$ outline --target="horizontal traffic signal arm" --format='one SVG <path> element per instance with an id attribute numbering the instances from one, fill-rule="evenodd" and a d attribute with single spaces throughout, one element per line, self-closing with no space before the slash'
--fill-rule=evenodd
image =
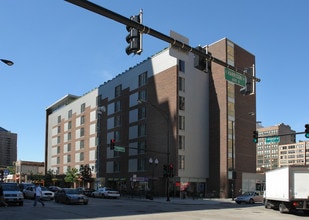
<path id="1" fill-rule="evenodd" d="M 239 68 L 231 66 L 221 60 L 216 58 L 209 54 L 203 52 L 182 42 L 168 36 L 148 27 L 134 21 L 128 18 L 107 9 L 88 1 L 84 0 L 64 0 L 76 5 L 93 12 L 118 22 L 136 29 L 140 31 L 141 33 L 148 34 L 171 44 L 171 45 L 180 49 L 186 52 L 191 52 L 196 55 L 206 59 L 206 60 L 214 62 L 222 66 L 226 67 L 235 71 L 241 74 L 245 74 L 247 78 L 251 78 L 257 82 L 260 82 L 260 79 L 245 73 Z"/>
<path id="2" fill-rule="evenodd" d="M 257 137 L 260 139 L 261 138 L 273 137 L 284 136 L 292 135 L 305 134 L 305 132 L 298 132 L 294 133 L 288 133 L 275 135 L 261 136 Z"/>

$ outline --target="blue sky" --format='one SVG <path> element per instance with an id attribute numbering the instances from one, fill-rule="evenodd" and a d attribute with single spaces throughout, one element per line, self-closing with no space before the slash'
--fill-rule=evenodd
<path id="1" fill-rule="evenodd" d="M 63 0 L 1 0 L 0 13 L 1 24 L 0 45 L 0 57 L 14 61 L 14 65 L 9 67 L 0 62 L 0 126 L 18 135 L 18 160 L 44 161 L 45 121 L 45 109 L 66 94 L 82 95 L 169 45 L 167 43 L 148 35 L 143 36 L 143 52 L 140 56 L 126 55 L 125 50 L 127 44 L 125 40 L 127 33 L 125 26 L 107 18 L 93 13 Z M 308 112 L 309 103 L 306 99 L 308 84 L 308 72 L 309 31 L 308 27 L 309 15 L 309 1 L 305 0 L 219 0 L 213 1 L 203 0 L 181 1 L 172 0 L 166 1 L 158 0 L 154 1 L 136 0 L 125 1 L 121 0 L 93 0 L 93 2 L 126 17 L 137 14 L 143 9 L 143 24 L 167 35 L 173 30 L 189 38 L 191 46 L 206 45 L 226 37 L 256 56 L 257 77 L 262 80 L 257 85 L 257 120 L 262 122 L 263 127 L 283 123 L 289 125 L 297 132 L 304 131 L 304 124 L 309 123 Z M 298 139 L 305 140 L 304 136 L 299 134 Z"/>

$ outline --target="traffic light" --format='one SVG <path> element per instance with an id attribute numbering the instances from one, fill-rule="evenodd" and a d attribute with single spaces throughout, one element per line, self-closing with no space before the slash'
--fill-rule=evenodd
<path id="1" fill-rule="evenodd" d="M 127 46 L 126 51 L 127 55 L 129 55 L 132 53 L 140 55 L 142 51 L 142 34 L 138 29 L 128 26 L 126 28 L 129 33 L 126 38 L 127 43 L 129 43 L 128 48 Z M 142 22 L 142 13 L 138 14 L 140 15 L 131 16 L 130 19 L 135 22 L 140 23 Z"/>
<path id="2" fill-rule="evenodd" d="M 246 78 L 246 85 L 242 88 L 240 89 L 240 93 L 245 96 L 246 95 L 250 95 L 254 94 L 254 87 L 253 80 L 247 77 Z M 254 68 L 252 67 L 248 68 L 247 67 L 244 71 L 244 75 L 254 76 Z"/>
<path id="3" fill-rule="evenodd" d="M 173 169 L 173 164 L 170 164 L 169 167 L 169 177 L 173 177 L 174 176 Z"/>
<path id="4" fill-rule="evenodd" d="M 254 143 L 258 143 L 258 131 L 253 131 L 253 141 Z"/>
<path id="5" fill-rule="evenodd" d="M 200 55 L 195 55 L 194 58 L 194 67 L 200 70 L 204 71 L 206 67 L 206 59 L 203 57 L 198 56 Z M 196 48 L 196 49 L 204 53 L 206 53 L 206 50 L 200 46 L 199 46 L 197 47 Z"/>
<path id="6" fill-rule="evenodd" d="M 212 62 L 208 62 L 205 57 L 200 57 L 200 56 L 195 54 L 194 57 L 194 67 L 202 71 L 209 72 L 210 70 L 210 63 Z M 202 46 L 199 46 L 195 48 L 203 53 L 208 54 L 211 56 L 211 55 L 212 54 L 205 50 L 207 49 L 200 47 Z"/>
<path id="7" fill-rule="evenodd" d="M 114 150 L 115 146 L 115 139 L 111 139 L 110 142 L 110 149 L 113 150 Z"/>
<path id="8" fill-rule="evenodd" d="M 243 95 L 248 95 L 252 94 L 252 83 L 251 82 L 247 82 L 245 87 L 244 87 L 240 89 L 240 93 Z"/>
<path id="9" fill-rule="evenodd" d="M 309 124 L 306 124 L 305 127 L 305 137 L 308 138 L 309 138 Z"/>
<path id="10" fill-rule="evenodd" d="M 168 166 L 167 165 L 163 165 L 163 177 L 168 177 Z"/>

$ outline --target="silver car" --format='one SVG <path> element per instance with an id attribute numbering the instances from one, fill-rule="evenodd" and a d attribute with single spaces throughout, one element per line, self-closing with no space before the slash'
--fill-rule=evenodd
<path id="1" fill-rule="evenodd" d="M 35 186 L 29 186 L 23 190 L 24 198 L 33 199 L 35 198 L 35 189 L 34 191 Z M 42 186 L 41 188 L 42 190 L 42 195 L 41 199 L 46 200 L 53 200 L 54 198 L 54 192 L 53 192 L 49 190 L 45 187 Z"/>
<path id="2" fill-rule="evenodd" d="M 238 204 L 243 203 L 247 203 L 252 204 L 258 202 L 263 202 L 263 197 L 257 192 L 251 191 L 249 192 L 244 192 L 242 195 L 235 198 L 235 202 Z"/>

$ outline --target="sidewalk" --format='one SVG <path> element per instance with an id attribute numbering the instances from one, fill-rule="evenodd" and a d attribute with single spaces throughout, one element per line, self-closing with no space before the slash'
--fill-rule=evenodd
<path id="1" fill-rule="evenodd" d="M 139 198 L 141 197 L 135 197 L 131 198 L 126 198 L 130 200 L 131 199 L 138 201 L 139 200 L 144 202 L 144 201 L 165 203 L 182 204 L 194 204 L 198 205 L 209 204 L 217 204 L 228 203 L 235 204 L 235 200 L 234 202 L 231 198 L 203 198 L 195 199 L 189 198 L 183 199 L 176 197 L 170 197 L 170 202 L 169 200 L 168 202 L 166 197 L 156 197 L 152 199 L 154 200 L 146 199 L 145 197 Z"/>

